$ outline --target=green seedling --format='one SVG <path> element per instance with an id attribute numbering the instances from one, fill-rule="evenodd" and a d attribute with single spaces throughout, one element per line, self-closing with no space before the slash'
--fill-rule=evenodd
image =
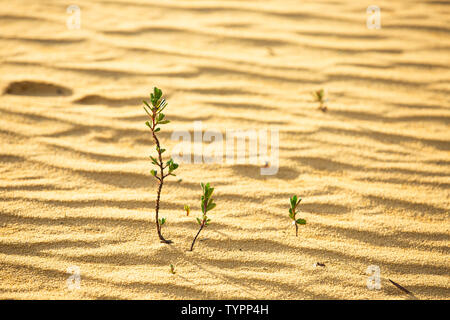
<path id="1" fill-rule="evenodd" d="M 194 244 L 203 228 L 209 225 L 210 221 L 211 221 L 207 216 L 207 212 L 208 212 L 216 207 L 216 205 L 213 201 L 212 196 L 214 189 L 215 188 L 211 188 L 209 183 L 205 184 L 201 183 L 203 194 L 201 198 L 201 202 L 202 216 L 201 218 L 196 218 L 197 222 L 200 226 L 199 230 L 194 238 L 192 243 L 191 246 L 190 251 L 193 251 Z"/>
<path id="2" fill-rule="evenodd" d="M 297 197 L 295 194 L 294 196 L 290 198 L 290 203 L 289 216 L 293 221 L 294 226 L 295 224 L 296 232 L 296 236 L 298 236 L 298 225 L 304 225 L 306 224 L 306 220 L 305 219 L 297 218 L 296 216 L 297 212 L 296 210 L 302 199 Z"/>
<path id="3" fill-rule="evenodd" d="M 184 209 L 186 213 L 187 216 L 189 216 L 190 212 L 190 206 L 188 205 L 184 205 Z"/>
<path id="4" fill-rule="evenodd" d="M 174 171 L 178 168 L 178 164 L 174 163 L 172 158 L 165 163 L 164 164 L 162 155 L 166 150 L 161 147 L 157 134 L 161 129 L 161 125 L 169 123 L 170 121 L 166 119 L 164 114 L 162 111 L 166 108 L 167 103 L 163 97 L 162 99 L 162 92 L 163 91 L 154 86 L 154 92 L 150 94 L 150 103 L 144 100 L 143 103 L 145 104 L 144 109 L 151 120 L 144 123 L 150 128 L 157 153 L 157 157 L 149 156 L 152 162 L 157 168 L 150 171 L 151 175 L 159 181 L 156 200 L 155 211 L 155 219 L 157 231 L 160 241 L 164 243 L 171 243 L 171 241 L 164 238 L 161 232 L 161 226 L 166 222 L 166 218 L 159 219 L 159 213 L 161 193 L 165 178 L 169 176 L 175 176 Z M 165 173 L 165 168 L 168 171 Z"/>
<path id="5" fill-rule="evenodd" d="M 326 112 L 327 110 L 327 106 L 325 105 L 328 100 L 325 96 L 325 92 L 324 89 L 319 89 L 321 90 L 314 91 L 312 94 L 315 100 L 316 101 L 320 104 L 319 105 L 318 109 L 322 111 L 322 112 Z"/>
<path id="6" fill-rule="evenodd" d="M 175 268 L 173 264 L 170 264 L 170 273 L 172 274 L 176 274 Z"/>

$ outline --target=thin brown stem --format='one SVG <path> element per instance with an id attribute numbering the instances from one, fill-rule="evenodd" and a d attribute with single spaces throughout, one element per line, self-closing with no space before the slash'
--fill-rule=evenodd
<path id="1" fill-rule="evenodd" d="M 158 165 L 160 168 L 160 177 L 154 176 L 159 180 L 159 184 L 158 188 L 155 209 L 155 219 L 157 231 L 160 241 L 164 243 L 172 243 L 172 240 L 166 240 L 162 235 L 161 230 L 161 226 L 159 222 L 159 212 L 161 192 L 163 187 L 164 179 L 167 175 L 164 175 L 164 168 L 162 158 L 162 154 L 160 148 L 160 144 L 159 140 L 156 135 L 155 130 L 155 125 L 156 111 L 153 111 L 152 122 L 152 134 L 156 144 L 157 148 L 158 155 L 159 161 Z"/>
<path id="2" fill-rule="evenodd" d="M 298 225 L 296 220 L 296 216 L 297 212 L 296 213 L 297 207 L 300 203 L 300 201 L 298 201 L 293 210 L 294 210 L 294 220 L 296 231 L 296 237 L 298 237 Z"/>
<path id="3" fill-rule="evenodd" d="M 194 238 L 192 243 L 191 246 L 190 251 L 193 251 L 193 248 L 196 240 L 200 233 L 204 227 L 206 222 L 206 215 L 207 201 L 205 201 L 203 208 L 204 213 L 203 214 L 203 219 L 200 228 L 198 232 Z"/>
<path id="4" fill-rule="evenodd" d="M 204 222 L 202 222 L 202 223 L 199 230 L 194 238 L 192 243 L 191 246 L 190 251 L 193 251 L 193 248 L 196 240 L 202 230 L 204 226 Z"/>

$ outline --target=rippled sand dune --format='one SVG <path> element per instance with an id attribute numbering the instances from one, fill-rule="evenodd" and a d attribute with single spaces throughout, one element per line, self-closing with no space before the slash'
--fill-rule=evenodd
<path id="1" fill-rule="evenodd" d="M 154 1 L 134 0 L 74 1 L 81 9 L 81 30 L 66 28 L 68 1 L 0 1 L 0 299 L 116 299 L 411 299 L 387 280 L 392 279 L 413 293 L 417 299 L 450 299 L 450 17 L 449 1 L 375 1 L 381 9 L 381 30 L 371 30 L 366 27 L 367 4 L 360 1 L 199 1 Z M 193 130 L 193 121 L 202 121 L 205 129 L 280 129 L 279 172 L 274 176 L 261 176 L 259 164 L 181 164 L 176 178 L 169 179 L 162 193 L 162 215 L 169 219 L 163 233 L 175 242 L 169 246 L 158 242 L 153 222 L 156 184 L 148 172 L 152 167 L 148 157 L 155 150 L 141 104 L 155 85 L 163 90 L 169 103 L 166 114 L 171 121 L 161 132 L 162 143 L 170 150 L 178 143 L 170 139 L 173 130 Z M 217 207 L 211 213 L 212 224 L 202 233 L 194 251 L 186 252 L 197 229 L 194 217 L 199 216 L 200 182 L 209 182 L 215 187 Z M 289 197 L 295 193 L 303 197 L 299 215 L 308 221 L 297 237 L 288 217 Z M 381 267 L 381 290 L 368 290 L 366 270 L 371 264 Z M 319 112 L 310 92 L 324 87 L 329 92 L 328 113 Z M 80 267 L 81 289 L 67 289 L 68 267 Z M 184 215 L 183 204 L 191 204 L 191 217 Z M 169 274 L 169 264 L 175 265 L 176 275 Z"/>

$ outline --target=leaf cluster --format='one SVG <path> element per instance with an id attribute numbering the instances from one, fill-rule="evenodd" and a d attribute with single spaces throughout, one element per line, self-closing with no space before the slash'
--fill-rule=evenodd
<path id="1" fill-rule="evenodd" d="M 197 219 L 198 224 L 202 226 L 202 224 L 206 226 L 209 225 L 210 220 L 207 216 L 207 212 L 215 208 L 216 206 L 212 198 L 212 195 L 215 189 L 211 187 L 209 183 L 203 184 L 205 183 L 201 183 L 203 194 L 201 197 L 201 207 L 203 215 L 202 219 L 198 218 Z"/>
<path id="2" fill-rule="evenodd" d="M 306 220 L 304 219 L 298 218 L 297 220 L 296 216 L 297 212 L 297 207 L 300 203 L 302 199 L 297 197 L 296 195 L 295 195 L 290 198 L 290 202 L 289 217 L 298 225 L 302 225 L 306 224 Z"/>
<path id="3" fill-rule="evenodd" d="M 155 134 L 160 131 L 161 127 L 157 126 L 171 122 L 165 118 L 165 114 L 161 112 L 167 107 L 167 102 L 162 97 L 162 90 L 154 86 L 154 91 L 150 95 L 150 105 L 147 101 L 143 100 L 144 104 L 145 104 L 144 109 L 148 116 L 150 117 L 151 121 L 146 121 L 146 125 L 150 128 L 154 136 L 156 143 L 155 149 L 158 153 L 158 157 L 150 156 L 151 161 L 154 165 L 158 166 L 161 170 L 161 177 L 156 176 L 158 175 L 157 170 L 151 169 L 150 174 L 159 180 L 164 178 L 169 175 L 176 176 L 173 172 L 178 168 L 178 164 L 175 163 L 172 158 L 163 165 L 162 158 L 162 154 L 167 150 L 160 147 L 159 142 Z M 162 170 L 168 167 L 168 173 L 165 175 L 163 175 Z"/>
<path id="4" fill-rule="evenodd" d="M 320 90 L 315 91 L 312 93 L 314 98 L 315 98 L 315 100 L 321 103 L 322 103 L 326 102 L 324 101 L 325 97 L 325 93 L 324 89 L 320 89 Z"/>
<path id="5" fill-rule="evenodd" d="M 166 217 L 165 219 L 164 217 L 159 219 L 158 218 L 160 226 L 164 225 L 166 221 Z"/>
<path id="6" fill-rule="evenodd" d="M 145 103 L 144 109 L 152 121 L 147 121 L 146 124 L 154 133 L 160 131 L 160 127 L 157 126 L 171 122 L 165 118 L 165 114 L 162 112 L 168 104 L 164 98 L 162 98 L 162 90 L 154 86 L 154 92 L 150 94 L 150 104 L 145 100 L 143 100 L 144 105 Z"/>

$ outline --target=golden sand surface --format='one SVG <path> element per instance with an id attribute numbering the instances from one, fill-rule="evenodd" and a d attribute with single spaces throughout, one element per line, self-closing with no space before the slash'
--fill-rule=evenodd
<path id="1" fill-rule="evenodd" d="M 387 281 L 391 279 L 411 291 L 417 299 L 450 299 L 450 191 L 450 6 L 448 1 L 316 1 L 272 1 L 74 0 L 81 10 L 81 29 L 67 28 L 69 2 L 56 0 L 1 0 L 0 9 L 0 299 L 412 299 Z M 260 176 L 260 164 L 180 164 L 177 177 L 169 177 L 162 191 L 161 214 L 169 219 L 162 232 L 175 243 L 166 246 L 158 241 L 153 219 L 157 183 L 149 174 L 154 146 L 141 104 L 155 85 L 162 89 L 169 103 L 165 113 L 171 123 L 164 126 L 159 137 L 169 151 L 178 143 L 169 138 L 174 130 L 192 130 L 194 121 L 202 121 L 204 128 L 245 130 L 272 128 L 279 129 L 279 172 L 274 176 Z M 194 218 L 200 215 L 200 182 L 210 182 L 215 189 L 216 208 L 210 213 L 211 225 L 202 232 L 193 252 L 187 251 L 198 227 Z M 289 199 L 294 193 L 302 197 L 299 216 L 307 220 L 296 237 L 288 216 Z M 371 3 L 381 7 L 381 29 L 367 29 L 367 8 Z M 371 265 L 380 266 L 381 290 L 368 290 L 366 269 Z M 327 113 L 318 110 L 310 91 L 326 88 L 329 99 Z M 80 267 L 80 289 L 70 291 L 67 284 L 69 266 Z M 188 203 L 193 210 L 188 218 L 182 209 Z M 175 265 L 176 275 L 170 274 L 169 264 Z"/>

